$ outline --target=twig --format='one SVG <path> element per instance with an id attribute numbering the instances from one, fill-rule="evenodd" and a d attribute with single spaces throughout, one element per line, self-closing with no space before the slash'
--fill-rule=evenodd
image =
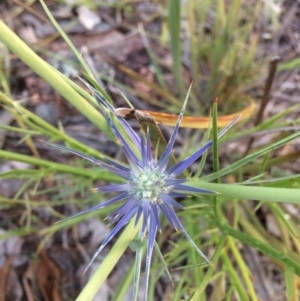
<path id="1" fill-rule="evenodd" d="M 278 62 L 280 61 L 280 57 L 278 56 L 274 56 L 271 60 L 269 66 L 269 71 L 267 80 L 265 85 L 264 92 L 259 110 L 256 119 L 254 123 L 255 126 L 261 123 L 263 119 L 263 115 L 266 107 L 270 99 L 270 93 L 271 89 L 275 76 L 277 68 Z M 246 149 L 243 156 L 247 155 L 255 139 L 253 136 L 249 141 Z"/>

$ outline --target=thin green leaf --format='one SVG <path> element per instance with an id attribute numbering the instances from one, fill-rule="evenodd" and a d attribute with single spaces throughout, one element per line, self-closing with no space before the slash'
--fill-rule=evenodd
<path id="1" fill-rule="evenodd" d="M 171 50 L 173 62 L 173 71 L 179 92 L 182 97 L 184 94 L 184 89 L 182 73 L 181 66 L 181 50 L 180 31 L 181 17 L 180 19 L 181 11 L 181 0 L 168 0 L 168 25 L 170 34 L 171 44 Z"/>
<path id="2" fill-rule="evenodd" d="M 102 262 L 99 267 L 90 279 L 79 295 L 76 299 L 76 301 L 91 301 L 94 297 L 103 283 L 104 283 L 108 276 L 119 260 L 125 251 L 129 244 L 131 240 L 133 240 L 138 232 L 141 225 L 141 223 L 134 227 L 135 218 L 132 219 L 110 251 Z"/>
<path id="3" fill-rule="evenodd" d="M 253 186 L 247 186 L 236 184 L 217 184 L 193 180 L 188 183 L 191 186 L 211 190 L 221 194 L 224 199 L 245 199 L 261 201 L 270 202 L 289 203 L 300 204 L 300 189 L 276 188 Z"/>
<path id="4" fill-rule="evenodd" d="M 207 181 L 212 181 L 229 173 L 256 159 L 257 158 L 266 154 L 278 148 L 299 137 L 300 137 L 300 132 L 297 132 L 293 134 L 280 140 L 279 141 L 256 152 L 247 156 L 247 157 L 243 158 L 216 172 L 206 176 L 202 177 L 202 180 Z"/>

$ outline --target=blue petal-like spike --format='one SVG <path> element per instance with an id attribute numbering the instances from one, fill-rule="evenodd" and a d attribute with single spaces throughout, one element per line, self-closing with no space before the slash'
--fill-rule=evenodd
<path id="1" fill-rule="evenodd" d="M 104 158 L 103 161 L 108 164 L 120 169 L 121 170 L 128 172 L 130 172 L 130 169 L 129 168 L 125 166 L 110 159 L 106 158 Z"/>
<path id="2" fill-rule="evenodd" d="M 166 169 L 175 141 L 179 128 L 186 106 L 188 98 L 188 96 L 187 96 L 185 100 L 178 119 L 176 124 L 166 148 L 159 159 L 157 163 L 157 165 L 160 171 L 164 171 Z M 192 88 L 190 88 L 188 93 L 187 95 L 189 95 L 190 89 Z"/>
<path id="3" fill-rule="evenodd" d="M 141 204 L 140 204 L 138 209 L 137 212 L 134 226 L 136 226 L 138 223 L 140 218 L 143 211 L 143 208 Z"/>
<path id="4" fill-rule="evenodd" d="M 213 141 L 211 140 L 201 147 L 190 156 L 187 158 L 176 164 L 167 170 L 166 173 L 173 176 L 174 177 L 178 176 L 180 174 L 194 163 L 197 159 L 201 157 L 206 150 L 212 145 Z M 218 137 L 219 138 L 223 136 L 236 122 L 240 117 L 241 116 L 238 116 L 223 129 L 219 132 Z"/>
<path id="5" fill-rule="evenodd" d="M 127 201 L 121 206 L 109 214 L 108 216 L 111 224 L 115 222 L 121 218 L 121 217 L 125 215 L 127 211 L 128 211 L 137 204 L 134 198 L 132 198 Z"/>
<path id="6" fill-rule="evenodd" d="M 124 200 L 130 196 L 130 193 L 127 191 L 124 192 L 109 200 L 101 203 L 98 205 L 96 206 L 99 206 L 99 209 L 102 208 L 106 207 L 120 201 Z"/>
<path id="7" fill-rule="evenodd" d="M 240 115 L 236 117 L 229 123 L 229 124 L 218 133 L 218 138 L 221 138 L 235 123 L 240 119 L 241 115 Z"/>
<path id="8" fill-rule="evenodd" d="M 169 196 L 173 198 L 173 197 L 178 198 L 185 198 L 189 195 L 185 194 L 179 193 L 171 190 L 168 194 Z"/>
<path id="9" fill-rule="evenodd" d="M 162 194 L 161 195 L 161 200 L 169 204 L 170 205 L 180 209 L 184 209 L 184 205 L 183 207 L 180 203 L 176 202 L 172 197 L 171 198 L 169 194 L 164 193 Z"/>
<path id="10" fill-rule="evenodd" d="M 145 168 L 149 166 L 149 161 L 147 157 L 146 148 L 145 140 L 145 136 L 142 130 L 141 135 L 141 151 L 142 163 L 142 167 Z"/>
<path id="11" fill-rule="evenodd" d="M 141 166 L 141 163 L 139 159 L 136 155 L 132 150 L 125 139 L 124 139 L 122 135 L 117 128 L 113 123 L 111 119 L 106 114 L 106 119 L 109 124 L 109 125 L 116 137 L 116 138 L 120 140 L 123 147 L 123 149 L 126 155 L 128 160 L 130 159 L 130 161 L 134 164 L 138 166 Z"/>
<path id="12" fill-rule="evenodd" d="M 135 146 L 137 147 L 139 152 L 141 152 L 140 138 L 139 137 L 136 133 L 124 118 L 118 116 L 118 119 L 131 139 Z"/>
<path id="13" fill-rule="evenodd" d="M 166 179 L 165 182 L 166 186 L 174 186 L 174 187 L 179 184 L 181 184 L 187 181 L 186 179 L 176 179 L 170 178 L 172 179 Z"/>
<path id="14" fill-rule="evenodd" d="M 103 202 L 97 205 L 87 209 L 81 211 L 74 215 L 67 217 L 63 219 L 56 223 L 60 223 L 62 222 L 78 216 L 88 213 L 93 211 L 98 210 L 110 205 L 122 200 L 126 199 L 129 195 L 128 191 L 127 191 L 113 198 L 108 201 Z"/>
<path id="15" fill-rule="evenodd" d="M 129 191 L 127 190 L 131 189 L 131 185 L 129 183 L 125 183 L 123 184 L 114 184 L 106 185 L 101 187 L 93 188 L 92 190 L 95 192 L 118 192 Z"/>
<path id="16" fill-rule="evenodd" d="M 151 142 L 149 130 L 149 126 L 147 129 L 146 140 L 146 151 L 147 159 L 149 163 L 147 164 L 150 166 L 152 165 L 153 159 L 151 149 Z"/>
<path id="17" fill-rule="evenodd" d="M 142 205 L 141 205 L 143 209 L 143 217 L 142 232 L 144 236 L 145 234 L 145 232 L 147 228 L 149 215 L 150 205 L 148 201 L 146 200 L 142 200 Z"/>
<path id="18" fill-rule="evenodd" d="M 148 240 L 147 250 L 146 257 L 145 279 L 145 290 L 144 301 L 147 301 L 148 299 L 148 291 L 149 279 L 151 263 L 152 256 L 155 239 L 157 231 L 157 225 L 154 218 L 153 214 L 150 213 L 149 229 Z"/>
<path id="19" fill-rule="evenodd" d="M 87 209 L 81 211 L 75 214 L 62 219 L 55 223 L 57 224 L 73 218 L 90 212 L 98 210 L 104 207 L 100 205 L 102 204 L 98 204 L 98 205 L 91 207 Z"/>
<path id="20" fill-rule="evenodd" d="M 161 229 L 160 225 L 159 214 L 159 210 L 160 212 L 159 208 L 156 203 L 152 204 L 151 205 L 151 210 L 155 219 L 158 231 L 159 230 Z"/>
<path id="21" fill-rule="evenodd" d="M 103 249 L 110 241 L 121 229 L 125 224 L 129 222 L 129 221 L 136 212 L 138 207 L 137 205 L 133 207 L 122 217 L 122 218 L 119 222 L 111 232 L 105 239 L 95 253 L 85 269 L 84 272 L 84 274 L 91 265 L 95 259 Z"/>
<path id="22" fill-rule="evenodd" d="M 44 142 L 47 144 L 54 147 L 67 151 L 76 155 L 108 170 L 126 179 L 129 177 L 131 170 L 120 164 L 117 164 L 114 166 L 109 165 L 103 162 L 104 161 L 107 160 L 112 164 L 116 163 L 111 160 L 104 158 L 103 157 L 103 161 L 101 161 L 87 155 L 85 155 L 79 152 L 63 146 L 61 145 L 56 144 L 47 142 Z"/>
<path id="23" fill-rule="evenodd" d="M 176 231 L 178 228 L 176 224 L 176 221 L 173 220 L 168 210 L 167 209 L 168 205 L 164 203 L 159 203 L 158 205 L 160 209 L 169 222 Z"/>
<path id="24" fill-rule="evenodd" d="M 192 193 L 211 194 L 216 194 L 216 192 L 209 190 L 193 187 L 180 184 L 179 184 L 175 186 L 174 185 L 174 190 L 185 191 Z"/>
<path id="25" fill-rule="evenodd" d="M 174 177 L 178 176 L 180 174 L 194 163 L 197 159 L 201 157 L 206 150 L 212 145 L 212 140 L 211 140 L 208 142 L 200 148 L 189 157 L 179 162 L 167 170 L 166 173 Z"/>
<path id="26" fill-rule="evenodd" d="M 96 99 L 100 105 L 100 109 L 102 114 L 104 115 L 107 113 L 103 110 L 102 106 L 106 107 L 111 113 L 115 114 L 115 109 L 100 93 L 100 92 L 93 87 L 86 81 L 85 80 L 80 78 L 80 79 L 93 93 Z M 138 135 L 136 133 L 131 127 L 125 119 L 120 116 L 116 116 L 133 142 L 138 148 L 139 152 L 140 150 L 140 143 Z"/>
<path id="27" fill-rule="evenodd" d="M 104 110 L 103 109 L 102 106 L 106 107 L 108 109 L 112 112 L 114 112 L 114 107 L 103 97 L 101 93 L 97 90 L 85 80 L 81 78 L 79 78 L 92 92 L 96 98 L 96 99 L 100 105 L 100 109 Z"/>

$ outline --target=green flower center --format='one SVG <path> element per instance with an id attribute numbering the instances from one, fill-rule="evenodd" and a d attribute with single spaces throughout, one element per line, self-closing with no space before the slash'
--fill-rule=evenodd
<path id="1" fill-rule="evenodd" d="M 141 199 L 148 199 L 154 202 L 158 201 L 162 192 L 167 191 L 167 187 L 165 187 L 165 178 L 166 178 L 165 174 L 158 174 L 155 169 L 144 169 L 140 174 L 132 176 L 132 182 L 131 180 L 132 188 L 132 193 L 136 199 L 140 200 Z"/>

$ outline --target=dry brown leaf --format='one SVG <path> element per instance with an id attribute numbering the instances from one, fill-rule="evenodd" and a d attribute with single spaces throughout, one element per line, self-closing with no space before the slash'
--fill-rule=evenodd
<path id="1" fill-rule="evenodd" d="M 11 265 L 11 257 L 9 257 L 6 261 L 4 265 L 0 269 L 0 291 L 2 292 L 0 295 L 0 301 L 5 301 L 6 294 L 6 290 L 8 275 Z"/>
<path id="2" fill-rule="evenodd" d="M 34 301 L 38 299 L 39 295 L 39 291 L 36 282 L 36 278 L 38 266 L 38 262 L 37 261 L 33 261 L 32 263 L 31 261 L 24 275 L 22 280 L 26 296 L 26 300 L 30 301 Z"/>
<path id="3" fill-rule="evenodd" d="M 0 301 L 19 301 L 22 299 L 23 293 L 21 285 L 18 279 L 18 277 L 14 269 L 12 269 L 12 256 L 9 256 L 6 261 L 4 265 L 0 268 Z"/>
<path id="4" fill-rule="evenodd" d="M 40 260 L 38 269 L 37 274 L 37 278 L 38 284 L 42 294 L 45 301 L 62 301 L 62 298 L 59 289 L 61 277 L 61 273 L 59 269 L 53 261 L 49 257 L 46 252 L 42 250 L 40 254 Z"/>

